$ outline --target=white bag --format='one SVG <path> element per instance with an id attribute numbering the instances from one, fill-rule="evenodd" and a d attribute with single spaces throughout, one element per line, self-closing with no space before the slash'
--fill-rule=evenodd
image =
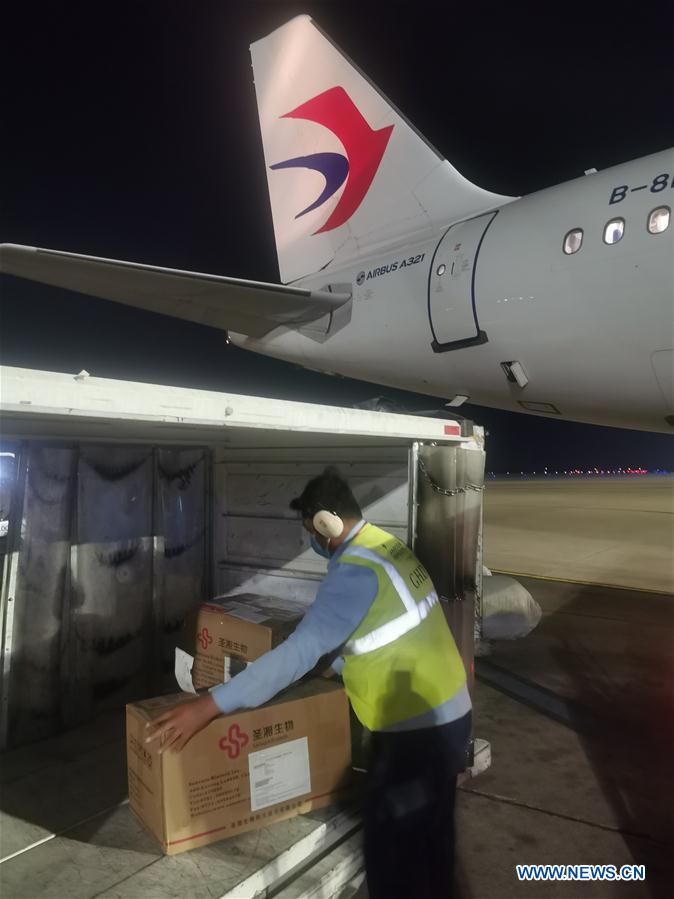
<path id="1" fill-rule="evenodd" d="M 514 639 L 524 637 L 534 629 L 542 617 L 541 608 L 526 589 L 512 577 L 499 574 L 493 574 L 483 579 L 482 618 L 482 636 L 486 639 Z"/>

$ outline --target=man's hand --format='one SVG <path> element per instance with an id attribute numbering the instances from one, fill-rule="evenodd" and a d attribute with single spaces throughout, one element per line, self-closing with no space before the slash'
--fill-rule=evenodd
<path id="1" fill-rule="evenodd" d="M 166 712 L 154 721 L 145 725 L 149 732 L 145 739 L 145 743 L 152 743 L 159 740 L 159 753 L 169 748 L 174 751 L 180 751 L 194 735 L 204 728 L 212 720 L 219 715 L 220 711 L 209 693 L 193 701 L 182 704 Z"/>

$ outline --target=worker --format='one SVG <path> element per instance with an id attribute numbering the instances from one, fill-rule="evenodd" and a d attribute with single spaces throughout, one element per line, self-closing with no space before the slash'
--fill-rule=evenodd
<path id="1" fill-rule="evenodd" d="M 372 732 L 364 815 L 364 845 L 369 899 L 446 899 L 452 895 L 454 846 L 454 806 L 457 774 L 464 769 L 471 728 L 471 706 L 464 667 L 427 570 L 401 540 L 365 521 L 350 487 L 335 468 L 330 467 L 307 483 L 301 495 L 289 504 L 301 517 L 316 552 L 328 559 L 327 573 L 302 621 L 287 640 L 252 663 L 229 682 L 212 688 L 208 694 L 163 714 L 150 727 L 148 742 L 159 739 L 162 749 L 179 750 L 217 715 L 259 706 L 312 669 L 326 655 L 343 677 L 345 688 L 358 719 Z"/>

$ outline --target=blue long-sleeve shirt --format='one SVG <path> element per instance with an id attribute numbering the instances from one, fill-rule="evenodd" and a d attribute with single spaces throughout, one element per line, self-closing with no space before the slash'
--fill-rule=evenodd
<path id="1" fill-rule="evenodd" d="M 364 522 L 360 521 L 328 561 L 328 571 L 318 590 L 316 598 L 293 633 L 282 643 L 250 664 L 229 682 L 212 688 L 210 692 L 218 708 L 226 715 L 239 708 L 255 708 L 265 703 L 283 689 L 303 676 L 314 667 L 321 658 L 334 653 L 343 645 L 365 617 L 377 595 L 378 583 L 376 574 L 370 569 L 360 565 L 337 562 Z M 441 705 L 390 727 L 385 730 L 411 730 L 444 724 L 462 717 L 471 710 L 471 700 L 465 683 L 456 695 Z M 344 663 L 336 658 L 331 665 L 338 673 Z"/>
<path id="2" fill-rule="evenodd" d="M 316 598 L 293 633 L 282 643 L 250 664 L 230 681 L 212 689 L 211 694 L 218 707 L 225 715 L 238 708 L 253 708 L 261 705 L 312 669 L 321 658 L 338 650 L 363 620 L 376 596 L 378 587 L 376 574 L 363 566 L 337 562 L 349 542 L 348 538 L 337 549 L 328 562 L 328 573 L 320 585 Z M 350 534 L 349 539 L 360 529 L 357 525 Z M 334 662 L 333 667 L 339 668 L 339 662 Z"/>

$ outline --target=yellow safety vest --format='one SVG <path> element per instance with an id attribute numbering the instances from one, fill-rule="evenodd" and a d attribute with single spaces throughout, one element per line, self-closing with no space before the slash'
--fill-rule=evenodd
<path id="1" fill-rule="evenodd" d="M 373 571 L 379 580 L 377 594 L 366 616 L 343 647 L 345 662 L 342 673 L 347 694 L 360 721 L 370 730 L 379 730 L 422 714 L 453 698 L 467 681 L 464 666 L 427 571 L 406 545 L 396 537 L 370 524 L 365 524 L 358 534 L 352 539 L 337 562 L 360 565 Z"/>

